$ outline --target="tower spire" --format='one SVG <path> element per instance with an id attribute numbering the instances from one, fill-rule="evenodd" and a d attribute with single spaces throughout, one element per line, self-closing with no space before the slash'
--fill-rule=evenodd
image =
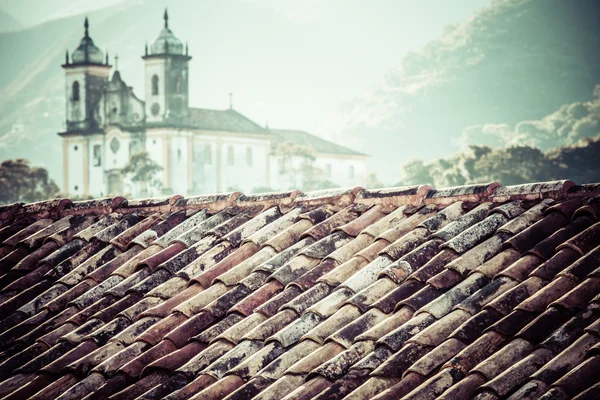
<path id="1" fill-rule="evenodd" d="M 85 36 L 86 38 L 89 37 L 89 22 L 87 17 L 86 16 L 84 24 L 85 32 Z"/>
<path id="2" fill-rule="evenodd" d="M 109 53 L 107 49 L 106 51 L 106 56 L 105 65 L 109 65 Z"/>
<path id="3" fill-rule="evenodd" d="M 115 55 L 114 58 L 115 67 L 115 71 L 119 70 L 118 69 L 118 59 L 119 59 L 118 55 Z"/>
<path id="4" fill-rule="evenodd" d="M 65 57 L 66 63 L 64 64 L 68 65 L 69 63 L 69 52 L 67 48 L 66 53 L 66 59 Z"/>
<path id="5" fill-rule="evenodd" d="M 168 29 L 168 12 L 166 7 L 165 6 L 164 17 L 164 27 Z"/>

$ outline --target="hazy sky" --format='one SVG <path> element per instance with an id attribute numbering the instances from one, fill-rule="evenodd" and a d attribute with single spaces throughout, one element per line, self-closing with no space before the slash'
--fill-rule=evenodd
<path id="1" fill-rule="evenodd" d="M 489 4 L 490 0 L 462 0 L 458 1 L 436 0 L 238 0 L 248 6 L 263 8 L 269 12 L 254 13 L 251 21 L 245 21 L 240 7 L 223 12 L 224 3 L 214 0 L 199 0 L 194 10 L 184 9 L 175 1 L 165 1 L 171 16 L 171 28 L 183 41 L 199 30 L 206 39 L 201 44 L 196 40 L 189 43 L 193 58 L 190 68 L 192 91 L 190 105 L 211 108 L 227 108 L 228 93 L 233 91 L 235 108 L 261 124 L 267 121 L 271 127 L 304 129 L 313 131 L 328 115 L 336 111 L 344 102 L 352 99 L 382 79 L 386 72 L 399 66 L 406 52 L 418 50 L 428 42 L 439 37 L 445 26 L 462 22 L 476 10 Z M 86 13 L 93 9 L 122 2 L 117 0 L 0 0 L 0 6 L 25 26 L 64 16 Z M 142 74 L 133 74 L 129 71 L 142 71 L 143 65 L 139 57 L 145 40 L 151 41 L 153 37 L 128 39 L 139 43 L 140 54 L 123 54 L 118 44 L 102 42 L 102 37 L 94 36 L 94 21 L 92 21 L 91 35 L 101 47 L 109 47 L 111 54 L 120 53 L 120 66 L 128 70 L 124 77 L 139 96 L 143 93 Z M 198 16 L 199 23 L 196 27 L 179 23 L 187 12 Z M 161 27 L 161 12 L 153 1 L 149 11 L 156 12 L 156 35 Z M 263 38 L 260 43 L 243 43 L 248 29 L 253 29 L 253 38 Z M 231 21 L 220 20 L 222 15 L 231 15 Z M 133 3 L 148 3 L 143 0 L 128 0 Z M 241 48 L 233 49 L 231 43 L 240 44 Z M 220 18 L 210 18 L 212 12 Z"/>

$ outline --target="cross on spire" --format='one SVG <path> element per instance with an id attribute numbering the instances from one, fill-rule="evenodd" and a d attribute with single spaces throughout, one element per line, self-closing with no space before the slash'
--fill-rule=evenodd
<path id="1" fill-rule="evenodd" d="M 168 29 L 168 13 L 167 8 L 165 8 L 164 15 L 164 27 Z"/>
<path id="2" fill-rule="evenodd" d="M 114 58 L 115 67 L 115 71 L 118 70 L 118 59 L 119 59 L 118 55 L 115 55 Z"/>
<path id="3" fill-rule="evenodd" d="M 87 17 L 86 16 L 84 24 L 85 32 L 85 37 L 89 37 L 89 22 Z"/>

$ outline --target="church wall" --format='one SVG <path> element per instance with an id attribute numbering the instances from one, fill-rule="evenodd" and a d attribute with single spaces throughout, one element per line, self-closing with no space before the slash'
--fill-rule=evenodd
<path id="1" fill-rule="evenodd" d="M 171 188 L 172 192 L 179 194 L 186 195 L 188 191 L 188 137 L 191 133 L 182 132 L 180 133 L 176 133 L 177 136 L 171 137 L 171 144 L 170 149 L 171 153 L 170 160 Z"/>
<path id="2" fill-rule="evenodd" d="M 129 112 L 130 119 L 129 117 L 127 121 L 136 125 L 142 125 L 143 123 L 145 113 L 144 107 L 145 103 L 141 100 L 135 97 L 135 95 L 131 92 L 128 98 Z"/>
<path id="3" fill-rule="evenodd" d="M 164 114 L 166 109 L 165 98 L 165 94 L 166 86 L 164 76 L 165 78 L 165 60 L 157 58 L 158 59 L 148 59 L 145 63 L 145 92 L 146 122 L 158 122 L 163 120 Z M 152 94 L 152 78 L 155 74 L 159 79 L 158 92 L 157 96 Z M 152 107 L 155 103 L 158 104 L 159 111 L 157 115 L 154 115 L 152 111 Z"/>
<path id="4" fill-rule="evenodd" d="M 88 153 L 89 175 L 89 191 L 91 196 L 98 197 L 107 195 L 105 178 L 104 173 L 104 168 L 106 161 L 104 141 L 104 135 L 95 135 L 88 138 L 88 144 L 87 149 Z"/>
<path id="5" fill-rule="evenodd" d="M 69 121 L 83 123 L 86 117 L 86 110 L 85 106 L 86 102 L 85 77 L 84 69 L 78 68 L 66 70 L 65 89 L 65 97 L 67 101 L 66 119 Z M 79 84 L 79 101 L 73 101 L 72 92 L 73 85 L 76 80 Z"/>
<path id="6" fill-rule="evenodd" d="M 270 150 L 270 141 L 247 138 L 232 138 L 223 138 L 220 151 L 221 165 L 221 184 L 220 191 L 229 191 L 233 189 L 239 190 L 246 193 L 250 193 L 259 188 L 263 188 L 269 186 L 267 179 L 267 156 Z"/>
<path id="7" fill-rule="evenodd" d="M 129 133 L 121 131 L 119 128 L 113 127 L 106 130 L 106 162 L 104 170 L 121 169 L 129 162 L 131 137 Z"/>
<path id="8" fill-rule="evenodd" d="M 341 187 L 363 186 L 366 181 L 366 161 L 364 157 L 358 156 L 326 155 L 317 155 L 314 163 L 316 167 L 324 171 L 326 179 Z"/>
<path id="9" fill-rule="evenodd" d="M 193 187 L 190 193 L 197 194 L 208 194 L 217 193 L 218 189 L 217 187 L 218 183 L 217 148 L 216 137 L 203 137 L 195 136 L 193 143 Z"/>
<path id="10" fill-rule="evenodd" d="M 64 188 L 64 191 L 75 197 L 82 197 L 84 194 L 84 140 L 81 136 L 67 139 L 67 144 L 66 146 L 68 154 L 68 167 L 67 171 L 68 179 L 67 181 L 69 186 Z"/>

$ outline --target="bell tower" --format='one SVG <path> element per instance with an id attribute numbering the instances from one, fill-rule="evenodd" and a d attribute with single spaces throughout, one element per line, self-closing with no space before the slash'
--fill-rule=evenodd
<path id="1" fill-rule="evenodd" d="M 86 17 L 84 24 L 84 36 L 70 58 L 68 50 L 65 57 L 65 62 L 62 66 L 65 72 L 65 80 L 66 130 L 58 134 L 62 137 L 63 149 L 63 192 L 74 197 L 85 197 L 90 195 L 90 189 L 97 179 L 93 172 L 102 168 L 94 166 L 94 157 L 101 154 L 101 150 L 96 143 L 103 134 L 104 121 L 102 105 L 103 96 L 108 83 L 108 78 L 111 67 L 108 62 L 108 54 L 105 58 L 103 53 L 94 43 L 89 34 L 89 22 Z"/>
<path id="2" fill-rule="evenodd" d="M 111 66 L 108 63 L 108 57 L 104 58 L 102 51 L 96 46 L 89 34 L 89 22 L 86 17 L 84 24 L 84 35 L 79 45 L 73 53 L 70 60 L 68 50 L 62 67 L 65 71 L 66 117 L 66 132 L 95 130 L 101 128 L 100 101 L 107 83 Z"/>
<path id="3" fill-rule="evenodd" d="M 166 8 L 164 14 L 164 26 L 157 39 L 152 42 L 150 46 L 146 45 L 144 54 L 142 58 L 145 64 L 145 105 L 146 120 L 148 124 L 169 125 L 180 125 L 188 123 L 189 111 L 189 76 L 188 63 L 190 59 L 187 44 L 185 46 L 173 33 L 169 27 L 169 18 Z"/>

